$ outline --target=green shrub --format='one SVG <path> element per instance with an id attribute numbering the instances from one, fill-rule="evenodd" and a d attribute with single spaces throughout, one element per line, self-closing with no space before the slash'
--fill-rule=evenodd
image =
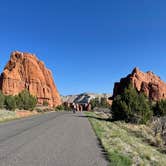
<path id="1" fill-rule="evenodd" d="M 44 101 L 43 104 L 43 106 L 48 106 L 49 105 L 47 101 Z"/>
<path id="2" fill-rule="evenodd" d="M 36 97 L 32 96 L 29 92 L 28 90 L 25 90 L 23 91 L 16 96 L 8 95 L 10 96 L 4 96 L 2 92 L 0 92 L 0 108 L 4 108 L 4 107 L 9 110 L 15 110 L 16 108 L 21 109 L 29 110 L 33 110 L 37 103 L 37 101 Z"/>
<path id="3" fill-rule="evenodd" d="M 66 110 L 65 109 L 63 104 L 58 106 L 55 108 L 55 110 L 60 111 Z"/>
<path id="4" fill-rule="evenodd" d="M 55 108 L 55 111 L 71 111 L 72 110 L 70 106 L 69 107 L 67 103 L 64 103 L 60 105 Z"/>
<path id="5" fill-rule="evenodd" d="M 0 92 L 0 107 L 1 109 L 4 108 L 5 97 L 1 91 Z"/>
<path id="6" fill-rule="evenodd" d="M 118 95 L 114 98 L 111 109 L 112 116 L 114 120 L 125 120 L 129 119 L 128 114 L 127 112 L 126 114 L 126 110 L 128 109 L 128 107 L 125 101 L 124 102 L 121 95 Z"/>
<path id="7" fill-rule="evenodd" d="M 36 108 L 36 111 L 39 113 L 44 113 L 44 110 L 40 108 Z"/>
<path id="8" fill-rule="evenodd" d="M 143 124 L 147 122 L 152 116 L 152 112 L 149 101 L 145 95 L 141 93 L 138 93 L 135 88 L 133 88 L 130 84 L 129 87 L 125 89 L 123 94 L 119 95 L 114 98 L 111 110 L 112 114 L 114 120 L 124 120 L 128 122 L 139 123 Z"/>
<path id="9" fill-rule="evenodd" d="M 93 98 L 95 99 L 91 99 L 90 103 L 93 110 L 95 107 L 99 107 L 100 100 L 99 99 L 99 98 Z"/>
<path id="10" fill-rule="evenodd" d="M 157 116 L 165 116 L 166 114 L 166 100 L 163 99 L 159 101 L 158 100 L 155 106 L 153 107 L 154 115 Z"/>
<path id="11" fill-rule="evenodd" d="M 108 103 L 107 98 L 102 97 L 100 101 L 100 106 L 103 108 L 110 108 L 110 104 Z"/>
<path id="12" fill-rule="evenodd" d="M 18 108 L 20 109 L 29 110 L 33 110 L 35 107 L 37 103 L 37 101 L 36 97 L 32 96 L 29 92 L 28 90 L 24 90 L 16 96 L 16 103 Z"/>
<path id="13" fill-rule="evenodd" d="M 13 110 L 13 112 L 16 108 L 16 101 L 15 96 L 5 96 L 5 108 L 9 110 Z"/>
<path id="14" fill-rule="evenodd" d="M 65 111 L 71 111 L 72 110 L 71 107 L 70 107 L 65 104 L 63 104 L 63 107 Z"/>

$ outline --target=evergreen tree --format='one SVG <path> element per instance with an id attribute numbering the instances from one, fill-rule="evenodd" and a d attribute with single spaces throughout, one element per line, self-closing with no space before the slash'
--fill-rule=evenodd
<path id="1" fill-rule="evenodd" d="M 17 106 L 19 109 L 29 110 L 33 110 L 37 103 L 37 101 L 36 97 L 32 96 L 29 92 L 28 90 L 24 90 L 16 96 L 16 100 Z"/>
<path id="2" fill-rule="evenodd" d="M 0 107 L 1 109 L 4 108 L 5 97 L 1 91 L 0 92 Z"/>
<path id="3" fill-rule="evenodd" d="M 152 112 L 149 101 L 145 95 L 141 93 L 138 93 L 136 89 L 131 86 L 133 85 L 129 85 L 129 87 L 125 89 L 123 94 L 116 96 L 113 102 L 111 110 L 113 118 L 113 119 L 118 120 L 124 120 L 128 122 L 141 123 L 145 123 L 151 118 L 152 114 Z"/>
<path id="4" fill-rule="evenodd" d="M 16 108 L 16 103 L 15 96 L 5 96 L 5 107 L 6 109 L 14 111 Z"/>
<path id="5" fill-rule="evenodd" d="M 157 116 L 165 116 L 166 114 L 166 100 L 162 99 L 163 100 L 157 101 L 157 102 L 153 109 L 154 111 L 154 115 Z"/>

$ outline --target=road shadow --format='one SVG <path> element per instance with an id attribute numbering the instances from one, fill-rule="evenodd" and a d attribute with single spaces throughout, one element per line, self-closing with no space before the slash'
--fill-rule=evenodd
<path id="1" fill-rule="evenodd" d="M 114 121 L 110 118 L 104 118 L 96 117 L 89 115 L 77 115 L 77 117 L 84 118 L 90 118 L 102 121 Z"/>

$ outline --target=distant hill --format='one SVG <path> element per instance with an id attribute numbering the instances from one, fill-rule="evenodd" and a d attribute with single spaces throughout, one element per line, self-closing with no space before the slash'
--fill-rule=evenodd
<path id="1" fill-rule="evenodd" d="M 83 93 L 74 95 L 61 96 L 63 102 L 74 103 L 72 102 L 77 103 L 83 104 L 85 103 L 89 103 L 91 99 L 98 98 L 96 97 L 101 98 L 103 97 L 108 98 L 112 96 L 111 94 L 107 94 L 103 93 L 104 94 L 89 93 Z"/>

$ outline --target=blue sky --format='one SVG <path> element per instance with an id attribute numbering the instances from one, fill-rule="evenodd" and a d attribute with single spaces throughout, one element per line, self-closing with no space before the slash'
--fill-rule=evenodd
<path id="1" fill-rule="evenodd" d="M 9 58 L 10 53 L 14 50 L 35 53 L 39 59 L 44 61 L 47 67 L 51 69 L 57 86 L 60 93 L 64 95 L 69 94 L 74 94 L 82 92 L 94 92 L 101 93 L 103 92 L 112 93 L 114 82 L 119 81 L 120 78 L 127 75 L 136 66 L 145 71 L 151 70 L 166 81 L 166 1 L 162 0 L 73 0 L 0 0 L 0 70 L 2 71 Z"/>

